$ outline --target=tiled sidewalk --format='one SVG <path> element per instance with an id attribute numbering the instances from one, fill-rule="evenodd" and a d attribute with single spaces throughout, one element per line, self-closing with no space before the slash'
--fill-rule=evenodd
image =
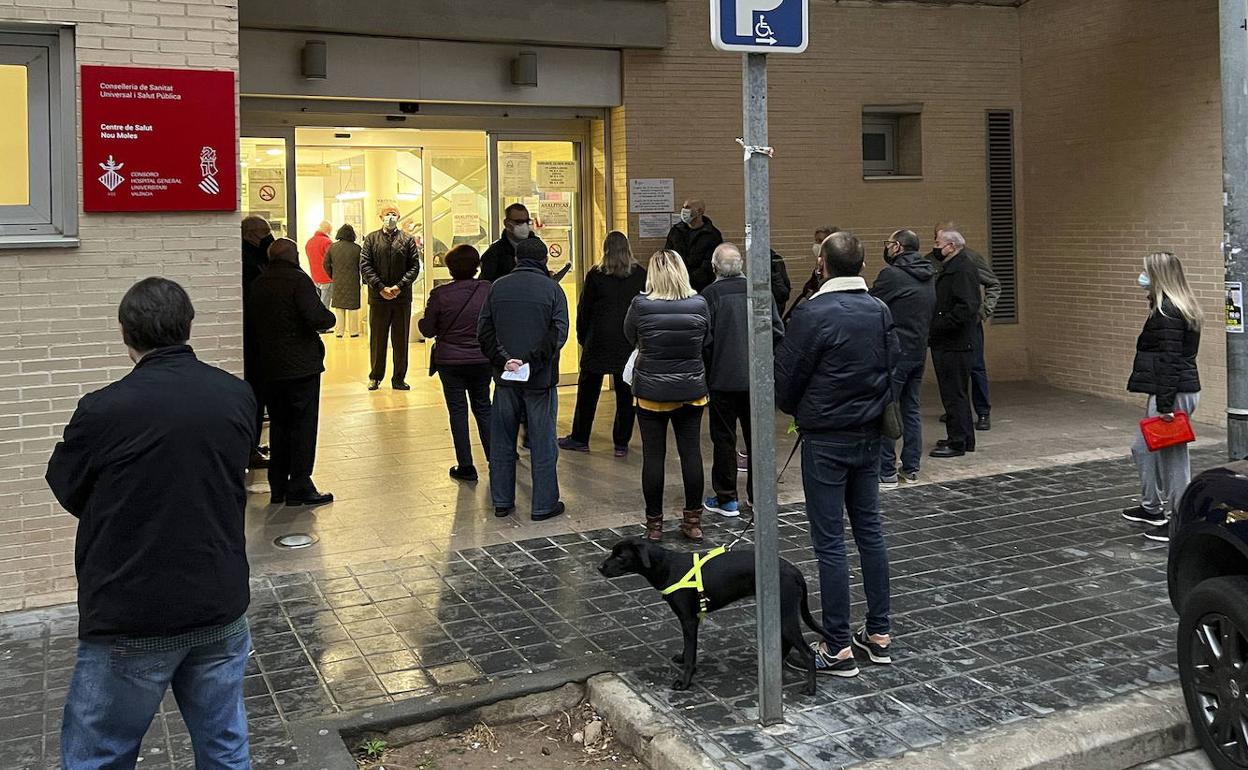
<path id="1" fill-rule="evenodd" d="M 901 489 L 882 494 L 893 572 L 896 666 L 866 668 L 858 679 L 822 681 L 816 697 L 800 695 L 801 675 L 786 671 L 787 727 L 763 731 L 752 725 L 755 679 L 753 607 L 743 603 L 708 617 L 700 636 L 700 666 L 691 691 L 671 692 L 675 668 L 666 662 L 678 645 L 679 626 L 654 591 L 636 578 L 608 582 L 595 569 L 614 540 L 635 530 L 599 530 L 426 556 L 254 580 L 251 614 L 255 651 L 246 682 L 256 768 L 299 766 L 284 721 L 427 694 L 441 687 L 557 666 L 586 653 L 606 651 L 637 690 L 701 734 L 699 741 L 730 767 L 831 768 L 919 748 L 1009 722 L 1052 713 L 1173 679 L 1173 615 L 1165 594 L 1165 547 L 1150 545 L 1116 513 L 1131 500 L 1134 473 L 1128 461 L 1115 460 Z M 74 655 L 75 610 L 67 607 L 0 616 L 0 768 L 57 768 L 59 719 Z M 144 744 L 142 768 L 193 768 L 187 733 L 170 697 Z M 801 508 L 781 514 L 782 554 L 802 567 L 814 592 L 818 585 Z M 711 517 L 708 542 L 729 541 L 741 522 Z M 1215 452 L 1201 451 L 1198 467 L 1219 461 Z"/>

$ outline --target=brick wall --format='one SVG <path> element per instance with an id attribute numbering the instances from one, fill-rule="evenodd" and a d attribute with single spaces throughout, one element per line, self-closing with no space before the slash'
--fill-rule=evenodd
<path id="1" fill-rule="evenodd" d="M 1035 377 L 1074 390 L 1124 398 L 1136 338 L 1148 309 L 1136 279 L 1146 253 L 1167 249 L 1181 255 L 1190 280 L 1203 301 L 1208 320 L 1200 357 L 1204 418 L 1220 420 L 1225 397 L 1225 350 L 1222 283 L 1218 5 L 1214 0 L 1171 2 L 1164 0 L 1032 0 L 1021 8 L 1022 29 L 1024 233 L 1027 250 L 1023 279 L 1028 317 L 1028 353 Z"/>
<path id="2" fill-rule="evenodd" d="M 972 247 L 986 252 L 985 109 L 1020 109 L 1018 12 L 1012 8 L 849 4 L 812 0 L 810 49 L 800 57 L 769 56 L 770 144 L 775 147 L 771 193 L 773 248 L 787 257 L 790 275 L 798 286 L 809 276 L 813 228 L 828 223 L 853 230 L 866 241 L 868 281 L 882 268 L 882 240 L 897 227 L 915 228 L 927 245 L 934 222 L 951 218 L 963 224 Z M 716 52 L 709 43 L 705 0 L 669 0 L 669 46 L 662 51 L 628 51 L 624 59 L 625 143 L 616 145 L 617 159 L 623 151 L 627 177 L 674 177 L 678 206 L 682 196 L 705 198 L 709 215 L 730 241 L 743 239 L 743 170 L 741 149 L 733 142 L 741 133 L 741 55 Z M 923 180 L 864 180 L 862 176 L 860 126 L 863 105 L 923 103 Z M 1028 373 L 1021 326 L 994 326 L 988 330 L 989 365 L 995 379 L 1019 379 Z M 628 202 L 621 175 L 617 174 L 617 212 L 623 214 Z M 662 241 L 635 241 L 645 257 Z M 627 217 L 629 233 L 637 232 L 637 216 Z"/>
<path id="3" fill-rule="evenodd" d="M 125 290 L 137 279 L 158 274 L 180 281 L 191 294 L 197 313 L 191 341 L 203 359 L 236 372 L 241 371 L 241 330 L 238 217 L 235 213 L 80 215 L 81 248 L 57 250 L 0 250 L 0 422 L 0 611 L 72 600 L 75 520 L 57 506 L 43 481 L 46 460 L 80 397 L 124 375 L 131 367 L 117 326 L 116 306 Z M 237 0 L 182 0 L 178 2 L 141 2 L 129 0 L 17 0 L 0 6 L 0 24 L 14 20 L 76 24 L 76 65 L 101 64 L 238 70 Z"/>

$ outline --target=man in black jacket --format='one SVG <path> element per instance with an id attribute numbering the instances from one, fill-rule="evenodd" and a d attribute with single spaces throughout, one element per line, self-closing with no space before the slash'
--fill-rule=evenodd
<path id="1" fill-rule="evenodd" d="M 531 443 L 532 519 L 539 522 L 562 514 L 566 508 L 559 498 L 556 433 L 559 354 L 569 334 L 569 314 L 566 297 L 559 285 L 548 277 L 546 245 L 537 239 L 526 239 L 516 245 L 517 268 L 494 283 L 478 320 L 478 337 L 482 350 L 494 366 L 496 387 L 491 419 L 490 484 L 496 517 L 508 516 L 515 508 L 516 443 L 522 414 L 527 414 L 528 436 Z"/>
<path id="2" fill-rule="evenodd" d="M 718 279 L 702 291 L 710 313 L 710 332 L 706 337 L 704 352 L 710 398 L 709 429 L 713 445 L 712 488 L 715 494 L 705 499 L 704 509 L 730 517 L 739 515 L 736 448 L 738 422 L 749 454 L 751 439 L 749 374 L 750 370 L 748 320 L 750 311 L 747 280 L 743 274 L 744 260 L 738 246 L 726 242 L 716 248 L 711 261 Z M 783 336 L 783 327 L 777 307 L 773 301 L 772 316 L 773 340 L 777 348 Z M 752 501 L 752 463 L 747 462 L 747 493 Z"/>
<path id="3" fill-rule="evenodd" d="M 282 237 L 269 248 L 270 266 L 253 286 L 249 316 L 261 355 L 261 381 L 270 410 L 272 451 L 268 473 L 272 503 L 292 506 L 325 504 L 333 501 L 333 494 L 319 492 L 312 481 L 318 428 L 320 383 L 325 351 L 320 332 L 333 326 L 337 318 L 319 300 L 319 292 L 310 278 L 300 267 L 297 243 Z"/>
<path id="4" fill-rule="evenodd" d="M 896 325 L 901 351 L 898 360 L 893 363 L 893 392 L 897 399 L 903 427 L 903 441 L 901 478 L 912 482 L 917 480 L 922 452 L 922 420 L 920 410 L 920 399 L 931 320 L 935 304 L 935 266 L 919 253 L 920 243 L 917 234 L 909 230 L 900 230 L 893 233 L 885 244 L 884 259 L 887 265 L 879 274 L 870 293 L 888 305 Z M 898 483 L 896 444 L 894 440 L 884 437 L 881 444 L 880 484 L 882 488 L 895 488 Z"/>
<path id="5" fill-rule="evenodd" d="M 692 288 L 696 291 L 700 291 L 714 281 L 711 259 L 715 248 L 723 242 L 722 235 L 709 218 L 705 216 L 705 203 L 697 199 L 689 199 L 683 203 L 681 211 L 681 221 L 671 228 L 666 240 L 665 249 L 674 251 L 682 257 L 688 271 Z"/>
<path id="6" fill-rule="evenodd" d="M 943 262 L 936 283 L 936 304 L 929 335 L 933 363 L 946 416 L 947 439 L 939 442 L 929 455 L 938 458 L 958 457 L 975 450 L 975 433 L 968 393 L 973 352 L 973 338 L 980 311 L 980 283 L 976 267 L 965 252 L 965 240 L 959 231 L 942 231 L 936 242 L 936 250 Z"/>
<path id="7" fill-rule="evenodd" d="M 262 217 L 253 215 L 243 218 L 241 225 L 241 235 L 243 319 L 244 379 L 252 385 L 257 404 L 256 417 L 257 445 L 262 432 L 265 406 L 255 373 L 259 369 L 254 346 L 247 328 L 247 304 L 252 284 L 268 265 L 267 250 L 274 240 L 270 224 Z M 250 470 L 268 468 L 268 457 L 258 444 L 252 451 L 248 466 Z"/>
<path id="8" fill-rule="evenodd" d="M 385 206 L 381 212 L 382 227 L 366 236 L 361 248 L 360 267 L 362 280 L 368 287 L 371 366 L 369 390 L 377 390 L 386 371 L 387 336 L 394 350 L 394 369 L 391 382 L 395 390 L 411 390 L 405 381 L 408 365 L 408 352 L 413 296 L 412 285 L 420 274 L 420 253 L 414 237 L 398 228 L 399 210 L 393 206 Z"/>
<path id="9" fill-rule="evenodd" d="M 506 208 L 503 225 L 504 229 L 499 238 L 489 246 L 482 256 L 481 279 L 491 282 L 512 272 L 516 266 L 516 245 L 522 241 L 531 239 L 541 241 L 533 230 L 533 224 L 527 207 L 520 203 L 512 203 Z M 557 281 L 561 280 L 571 268 L 570 259 L 561 270 L 551 276 Z"/>
<path id="10" fill-rule="evenodd" d="M 148 278 L 134 285 L 122 299 L 117 316 L 134 369 L 118 382 L 82 397 L 48 463 L 46 481 L 63 508 L 79 520 L 74 558 L 78 587 L 78 655 L 61 726 L 61 767 L 134 767 L 144 735 L 168 688 L 172 685 L 201 765 L 232 769 L 250 766 L 243 680 L 251 643 L 246 614 L 249 603 L 249 571 L 245 549 L 245 468 L 256 439 L 255 402 L 250 386 L 227 372 L 200 362 L 187 344 L 195 311 L 180 285 L 162 278 Z"/>
<path id="11" fill-rule="evenodd" d="M 889 362 L 898 359 L 898 342 L 889 308 L 867 294 L 867 285 L 860 275 L 864 261 L 862 245 L 852 233 L 841 231 L 823 241 L 821 260 L 826 280 L 816 294 L 793 312 L 774 362 L 777 407 L 794 416 L 801 434 L 803 485 L 812 541 L 818 561 L 823 624 L 825 641 L 812 642 L 818 673 L 850 678 L 859 674 L 852 648 L 857 646 L 876 663 L 890 663 L 889 563 L 879 510 L 880 419 L 892 398 Z M 863 585 L 867 602 L 865 626 L 850 635 L 851 600 L 843 528 L 846 509 L 860 557 Z"/>

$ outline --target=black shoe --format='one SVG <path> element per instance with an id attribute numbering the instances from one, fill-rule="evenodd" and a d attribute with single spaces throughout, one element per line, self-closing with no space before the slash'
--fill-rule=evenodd
<path id="1" fill-rule="evenodd" d="M 402 391 L 411 391 L 411 386 L 403 381 L 392 382 L 392 389 Z"/>
<path id="2" fill-rule="evenodd" d="M 942 414 L 938 420 L 942 423 L 947 423 L 948 419 L 948 415 L 946 414 Z"/>
<path id="3" fill-rule="evenodd" d="M 375 391 L 379 389 L 380 385 L 380 380 L 369 380 L 368 391 Z"/>
<path id="4" fill-rule="evenodd" d="M 1131 522 L 1142 523 L 1154 527 L 1162 526 L 1166 524 L 1167 520 L 1163 512 L 1152 513 L 1148 511 L 1141 506 L 1136 506 L 1122 511 L 1122 517 L 1126 520 Z"/>
<path id="5" fill-rule="evenodd" d="M 452 466 L 449 470 L 449 476 L 454 479 L 463 481 L 476 482 L 479 478 L 477 471 L 474 466 Z"/>
<path id="6" fill-rule="evenodd" d="M 267 457 L 258 450 L 253 450 L 249 459 L 247 468 L 250 470 L 267 469 L 269 466 L 269 458 Z"/>
<path id="7" fill-rule="evenodd" d="M 562 514 L 566 511 L 566 505 L 560 500 L 551 511 L 544 513 L 533 513 L 531 516 L 531 520 L 537 522 L 544 521 L 558 516 Z"/>
<path id="8" fill-rule="evenodd" d="M 889 652 L 891 645 L 881 646 L 872 641 L 864 626 L 858 630 L 851 638 L 851 643 L 853 647 L 864 652 L 873 664 L 884 665 L 891 664 L 892 660 Z"/>
<path id="9" fill-rule="evenodd" d="M 333 493 L 323 492 L 319 492 L 314 489 L 309 493 L 303 495 L 295 496 L 288 494 L 284 503 L 289 507 L 308 506 L 317 506 L 332 503 L 334 499 Z"/>
<path id="10" fill-rule="evenodd" d="M 948 448 L 950 444 L 948 439 L 939 439 L 936 444 L 936 448 Z M 963 446 L 963 451 L 970 453 L 976 452 L 975 446 L 971 445 Z"/>
<path id="11" fill-rule="evenodd" d="M 496 506 L 494 510 L 494 515 L 499 518 L 505 517 L 511 514 L 515 510 L 514 506 L 508 506 L 504 507 Z"/>
<path id="12" fill-rule="evenodd" d="M 975 425 L 975 430 L 982 431 L 987 431 L 991 430 L 991 422 L 988 415 L 981 415 Z"/>
<path id="13" fill-rule="evenodd" d="M 1148 529 L 1144 534 L 1146 538 L 1157 542 L 1170 543 L 1170 528 L 1168 523 Z"/>
<path id="14" fill-rule="evenodd" d="M 948 458 L 961 457 L 965 455 L 966 450 L 947 445 L 941 446 L 939 445 L 930 452 L 929 456 L 935 458 Z"/>
<path id="15" fill-rule="evenodd" d="M 286 498 L 285 493 L 275 492 L 271 493 L 270 504 L 273 505 L 279 505 L 284 504 Z"/>

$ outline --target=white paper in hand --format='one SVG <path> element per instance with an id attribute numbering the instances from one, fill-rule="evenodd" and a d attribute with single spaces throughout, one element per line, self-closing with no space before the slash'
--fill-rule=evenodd
<path id="1" fill-rule="evenodd" d="M 501 379 L 509 381 L 528 382 L 530 375 L 530 367 L 529 363 L 523 363 L 516 372 L 504 370 L 501 375 Z"/>

